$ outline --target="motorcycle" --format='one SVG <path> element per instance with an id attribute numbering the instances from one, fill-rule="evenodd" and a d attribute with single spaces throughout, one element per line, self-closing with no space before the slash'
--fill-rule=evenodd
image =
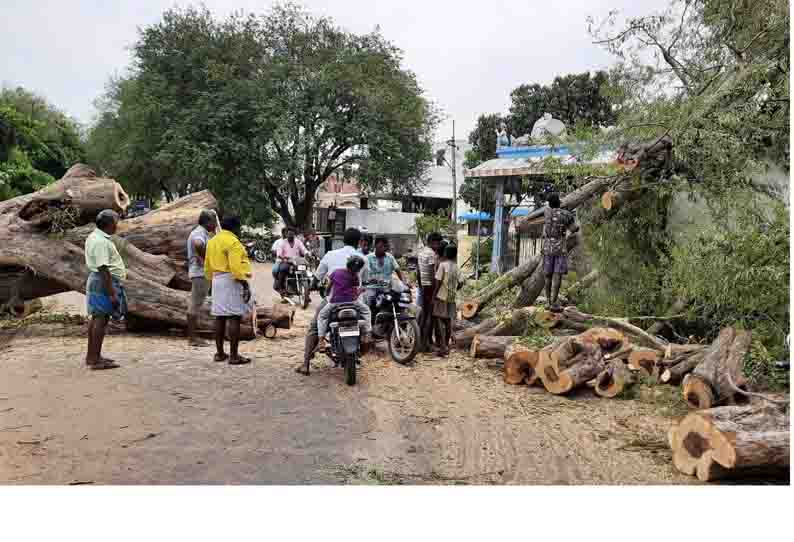
<path id="1" fill-rule="evenodd" d="M 266 263 L 269 250 L 264 241 L 260 239 L 255 239 L 253 240 L 249 240 L 244 243 L 248 256 L 259 263 Z"/>
<path id="2" fill-rule="evenodd" d="M 311 292 L 311 285 L 314 274 L 304 258 L 297 258 L 289 263 L 290 267 L 285 282 L 285 291 L 281 293 L 282 297 L 290 303 L 294 305 L 300 304 L 303 309 L 307 308 L 311 301 L 310 290 Z M 296 301 L 291 300 L 296 297 Z"/>
<path id="3" fill-rule="evenodd" d="M 374 302 L 371 306 L 373 317 L 373 341 L 387 341 L 390 356 L 395 361 L 402 364 L 409 364 L 415 357 L 418 351 L 420 339 L 420 331 L 415 315 L 408 313 L 412 303 L 412 297 L 410 289 L 397 280 L 392 284 L 380 281 L 371 281 L 364 286 L 373 291 Z"/>
<path id="4" fill-rule="evenodd" d="M 357 368 L 361 352 L 361 328 L 365 323 L 354 304 L 340 304 L 333 308 L 329 320 L 328 345 L 324 351 L 331 359 L 336 367 L 343 366 L 345 373 L 345 382 L 351 386 L 356 384 L 357 376 Z"/>

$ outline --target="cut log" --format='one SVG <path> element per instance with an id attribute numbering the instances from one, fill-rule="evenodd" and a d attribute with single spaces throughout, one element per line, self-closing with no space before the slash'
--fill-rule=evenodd
<path id="1" fill-rule="evenodd" d="M 754 476 L 761 472 L 787 472 L 790 462 L 790 420 L 788 414 L 776 408 L 754 406 L 739 407 L 728 406 L 699 411 L 688 414 L 677 427 L 672 436 L 670 442 L 676 468 L 687 474 L 695 474 L 703 481 L 732 477 Z"/>
<path id="2" fill-rule="evenodd" d="M 575 307 L 566 307 L 563 312 L 566 318 L 579 322 L 587 322 L 593 325 L 605 326 L 617 329 L 634 338 L 634 341 L 640 345 L 655 349 L 663 352 L 668 343 L 646 333 L 645 331 L 630 323 L 625 319 L 615 318 L 603 316 L 592 315 L 578 311 Z"/>
<path id="3" fill-rule="evenodd" d="M 503 358 L 505 354 L 506 349 L 521 337 L 515 336 L 498 336 L 476 335 L 472 341 L 470 352 L 471 357 L 488 359 Z"/>
<path id="4" fill-rule="evenodd" d="M 531 351 L 525 347 L 518 345 L 510 345 L 504 353 L 504 379 L 505 383 L 513 385 L 525 384 L 532 368 L 531 362 L 534 357 L 535 364 L 537 360 L 537 352 Z"/>
<path id="5" fill-rule="evenodd" d="M 554 394 L 565 394 L 578 387 L 583 385 L 588 381 L 597 377 L 604 367 L 603 356 L 599 348 L 586 344 L 583 351 L 574 358 L 578 362 L 559 373 L 554 368 L 551 356 L 547 354 L 540 357 L 538 365 L 538 372 L 546 390 Z"/>
<path id="6" fill-rule="evenodd" d="M 503 292 L 520 284 L 530 277 L 535 270 L 541 263 L 541 254 L 532 258 L 523 264 L 500 276 L 490 285 L 478 292 L 472 297 L 464 301 L 461 307 L 461 315 L 466 319 L 470 319 L 474 317 Z M 566 247 L 569 252 L 573 250 L 581 241 L 579 232 L 567 237 L 566 242 Z"/>
<path id="7" fill-rule="evenodd" d="M 580 340 L 596 344 L 605 352 L 612 352 L 616 351 L 625 345 L 629 345 L 629 342 L 624 334 L 618 330 L 612 328 L 598 327 L 588 329 L 580 334 Z"/>
<path id="8" fill-rule="evenodd" d="M 623 362 L 619 360 L 614 360 L 609 362 L 606 368 L 600 372 L 596 378 L 595 390 L 598 395 L 603 397 L 610 398 L 616 397 L 635 382 L 633 374 L 629 372 Z"/>
<path id="9" fill-rule="evenodd" d="M 662 383 L 676 384 L 681 383 L 684 377 L 688 374 L 703 360 L 703 352 L 693 352 L 688 354 L 684 354 L 680 356 L 675 364 L 666 367 L 661 374 L 660 379 Z"/>
<path id="10" fill-rule="evenodd" d="M 728 327 L 723 329 L 704 355 L 700 362 L 691 373 L 686 376 L 683 383 L 683 396 L 691 408 L 704 409 L 724 403 L 733 398 L 736 393 L 736 386 L 741 386 L 745 384 L 745 379 L 742 373 L 744 358 L 749 348 L 751 340 L 751 334 L 747 331 Z"/>
<path id="11" fill-rule="evenodd" d="M 636 371 L 640 371 L 644 376 L 653 377 L 656 371 L 657 363 L 660 356 L 658 352 L 654 350 L 644 348 L 640 349 L 638 348 L 633 350 L 628 359 L 628 364 L 630 368 Z"/>

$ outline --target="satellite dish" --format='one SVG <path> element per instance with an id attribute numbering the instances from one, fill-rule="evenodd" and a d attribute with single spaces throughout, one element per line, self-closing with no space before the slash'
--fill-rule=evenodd
<path id="1" fill-rule="evenodd" d="M 557 137 L 565 134 L 565 125 L 559 120 L 552 117 L 550 113 L 545 113 L 542 118 L 537 120 L 533 126 L 531 137 L 534 139 L 541 139 L 545 137 L 552 136 Z"/>

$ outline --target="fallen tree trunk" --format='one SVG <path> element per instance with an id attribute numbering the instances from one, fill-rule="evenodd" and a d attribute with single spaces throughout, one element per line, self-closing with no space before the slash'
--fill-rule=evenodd
<path id="1" fill-rule="evenodd" d="M 685 474 L 697 475 L 703 482 L 723 478 L 738 478 L 757 475 L 762 472 L 782 473 L 787 476 L 790 460 L 790 415 L 779 409 L 753 405 L 740 407 L 732 406 L 719 407 L 690 413 L 670 431 L 669 439 L 675 467 Z"/>
<path id="2" fill-rule="evenodd" d="M 217 209 L 217 201 L 210 191 L 205 190 L 188 195 L 158 209 L 141 216 L 120 221 L 116 235 L 131 243 L 140 250 L 155 255 L 164 255 L 181 264 L 187 260 L 187 239 L 190 233 L 198 224 L 198 218 L 202 209 Z M 93 230 L 93 224 L 73 229 L 63 234 L 66 240 L 80 246 L 84 244 L 86 238 Z"/>
<path id="3" fill-rule="evenodd" d="M 575 300 L 578 294 L 583 290 L 587 288 L 596 282 L 600 276 L 600 272 L 596 269 L 591 271 L 581 279 L 576 282 L 566 289 L 565 294 L 566 299 L 571 300 Z"/>
<path id="4" fill-rule="evenodd" d="M 601 177 L 589 178 L 590 180 L 581 187 L 562 198 L 560 202 L 560 207 L 569 210 L 574 209 L 606 190 L 616 181 L 617 177 Z M 529 213 L 524 220 L 530 223 L 536 223 L 537 219 L 543 219 L 545 208 L 540 208 Z"/>
<path id="5" fill-rule="evenodd" d="M 554 394 L 563 394 L 583 385 L 588 381 L 593 379 L 604 369 L 603 353 L 598 345 L 588 341 L 582 341 L 573 336 L 552 350 L 541 352 L 536 369 L 547 391 Z"/>
<path id="6" fill-rule="evenodd" d="M 545 283 L 545 276 L 543 272 L 543 266 L 540 262 L 529 277 L 521 284 L 521 288 L 517 297 L 513 304 L 514 309 L 532 305 L 537 299 L 544 287 Z"/>
<path id="7" fill-rule="evenodd" d="M 115 182 L 95 182 L 88 168 L 75 167 L 69 170 L 82 176 L 65 178 L 42 191 L 0 202 L 0 267 L 25 270 L 25 282 L 17 291 L 28 289 L 31 295 L 52 292 L 57 288 L 85 293 L 85 284 L 88 272 L 82 247 L 86 236 L 94 229 L 93 223 L 67 231 L 63 236 L 49 236 L 46 226 L 44 201 L 49 207 L 60 201 L 73 205 L 85 205 L 76 216 L 82 220 L 93 222 L 96 206 L 118 196 Z M 175 272 L 173 264 L 165 254 L 170 250 L 174 253 L 184 253 L 188 231 L 197 223 L 199 209 L 215 204 L 211 194 L 205 194 L 181 200 L 143 217 L 120 222 L 120 239 L 113 238 L 128 268 L 127 278 L 124 283 L 128 298 L 128 307 L 131 320 L 141 323 L 147 321 L 158 322 L 160 327 L 185 327 L 189 294 L 165 286 L 172 282 Z M 281 308 L 263 310 L 264 323 L 270 322 L 287 328 L 291 322 L 291 314 L 285 318 Z M 244 321 L 242 334 L 253 338 L 254 314 Z M 200 328 L 211 327 L 208 306 L 199 314 Z M 134 239 L 141 239 L 141 244 L 161 253 L 157 255 L 140 249 Z M 180 239 L 168 238 L 178 231 Z"/>
<path id="8" fill-rule="evenodd" d="M 463 318 L 470 319 L 474 317 L 503 292 L 522 283 L 531 276 L 537 267 L 541 265 L 541 254 L 532 258 L 523 264 L 504 274 L 498 277 L 495 282 L 473 296 L 472 298 L 465 300 L 461 307 L 461 314 Z M 569 252 L 573 250 L 581 241 L 579 232 L 567 237 L 566 242 L 566 247 Z"/>
<path id="9" fill-rule="evenodd" d="M 455 344 L 458 349 L 466 349 L 470 348 L 474 336 L 478 335 L 497 336 L 520 335 L 524 334 L 526 330 L 530 320 L 539 309 L 536 307 L 524 307 L 526 308 L 512 310 L 505 314 L 490 318 L 477 325 L 455 334 Z"/>
<path id="10" fill-rule="evenodd" d="M 474 358 L 484 358 L 488 359 L 501 358 L 505 357 L 505 351 L 520 337 L 516 336 L 499 336 L 477 335 L 473 338 L 470 350 L 470 355 Z"/>
<path id="11" fill-rule="evenodd" d="M 737 392 L 737 387 L 744 385 L 746 381 L 742 372 L 744 359 L 751 343 L 751 335 L 749 331 L 727 327 L 722 330 L 715 341 L 692 372 L 684 378 L 682 390 L 685 399 L 692 409 L 707 409 L 732 399 Z"/>

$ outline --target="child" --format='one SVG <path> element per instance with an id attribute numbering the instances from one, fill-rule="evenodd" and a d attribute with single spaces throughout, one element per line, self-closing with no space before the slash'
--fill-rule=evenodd
<path id="1" fill-rule="evenodd" d="M 444 248 L 443 254 L 436 273 L 436 279 L 439 284 L 432 308 L 432 313 L 438 323 L 437 334 L 441 345 L 440 356 L 446 356 L 449 352 L 449 345 L 452 335 L 452 325 L 457 313 L 455 299 L 460 280 L 460 273 L 457 264 L 457 246 L 449 245 Z"/>
<path id="2" fill-rule="evenodd" d="M 371 316 L 369 307 L 358 299 L 364 289 L 360 288 L 359 273 L 365 264 L 363 258 L 357 256 L 353 256 L 348 259 L 346 268 L 334 270 L 328 277 L 331 287 L 331 297 L 325 307 L 319 312 L 317 320 L 319 341 L 316 351 L 322 351 L 326 344 L 326 338 L 331 312 L 335 305 L 343 303 L 354 303 L 360 314 L 360 319 L 364 321 L 364 334 L 363 343 L 368 343 L 371 330 Z"/>

